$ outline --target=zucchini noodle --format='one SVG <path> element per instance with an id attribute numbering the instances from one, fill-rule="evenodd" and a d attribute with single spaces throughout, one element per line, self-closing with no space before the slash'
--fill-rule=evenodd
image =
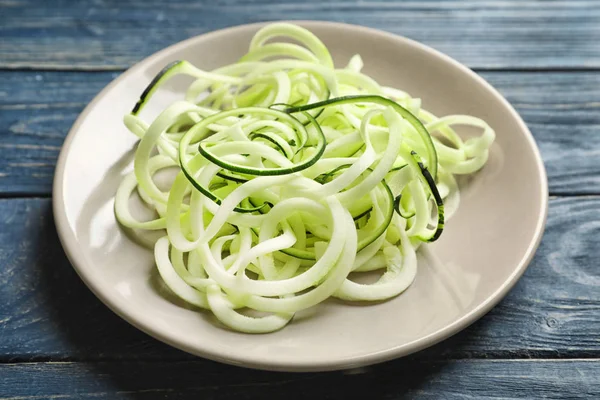
<path id="1" fill-rule="evenodd" d="M 495 134 L 485 121 L 469 115 L 436 116 L 422 108 L 421 101 L 398 89 L 379 85 L 373 78 L 362 73 L 363 62 L 359 55 L 352 57 L 346 67 L 337 69 L 327 48 L 313 33 L 293 24 L 275 23 L 262 28 L 253 38 L 247 53 L 236 63 L 209 72 L 201 70 L 184 60 L 168 64 L 150 83 L 130 113 L 124 117 L 125 126 L 140 139 L 135 154 L 133 171 L 124 178 L 115 196 L 115 214 L 119 223 L 135 232 L 156 231 L 163 234 L 154 244 L 155 262 L 163 281 L 177 296 L 193 306 L 211 311 L 221 323 L 233 330 L 250 333 L 264 333 L 281 329 L 293 319 L 294 313 L 312 307 L 333 296 L 348 301 L 381 301 L 397 296 L 409 287 L 417 275 L 417 249 L 421 243 L 439 239 L 446 221 L 456 211 L 461 199 L 455 176 L 474 173 L 485 165 Z M 169 105 L 150 122 L 143 120 L 139 113 L 170 77 L 181 74 L 194 78 L 181 99 Z M 156 217 L 141 221 L 130 208 L 131 198 L 137 195 Z M 157 175 L 168 169 L 177 171 L 167 190 L 158 186 Z M 455 129 L 464 125 L 480 129 L 481 135 L 464 140 Z M 380 272 L 375 283 L 360 283 L 357 276 Z"/>

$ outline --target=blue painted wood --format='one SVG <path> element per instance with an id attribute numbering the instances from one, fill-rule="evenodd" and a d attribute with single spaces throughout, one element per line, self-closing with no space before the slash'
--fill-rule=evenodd
<path id="1" fill-rule="evenodd" d="M 353 373 L 292 374 L 253 371 L 202 362 L 149 362 L 83 363 L 54 363 L 10 364 L 0 365 L 0 400 L 69 399 L 136 399 L 140 400 L 167 399 L 173 400 L 190 399 L 248 400 L 253 399 L 363 399 L 393 400 L 406 399 L 431 400 L 486 399 L 594 399 L 600 397 L 600 363 L 586 360 L 453 360 L 421 362 L 400 360 Z"/>
<path id="2" fill-rule="evenodd" d="M 48 359 L 57 360 L 140 359 L 146 360 L 187 359 L 191 357 L 147 337 L 121 320 L 96 299 L 80 280 L 65 257 L 55 233 L 49 199 L 7 199 L 0 202 L 0 361 Z M 461 358 L 600 357 L 600 276 L 597 269 L 600 250 L 596 239 L 600 233 L 600 197 L 589 197 L 552 199 L 547 230 L 537 255 L 521 280 L 505 299 L 481 320 L 452 338 L 414 357 L 418 359 L 443 358 Z"/>
<path id="3" fill-rule="evenodd" d="M 22 72 L 0 71 L 0 153 L 0 192 L 6 195 L 23 194 L 46 195 L 50 193 L 54 165 L 64 138 L 80 111 L 105 85 L 117 76 L 117 72 L 74 73 L 62 72 Z M 481 74 L 502 92 L 516 107 L 530 127 L 541 149 L 548 173 L 551 194 L 600 194 L 600 165 L 597 161 L 600 138 L 597 132 L 600 121 L 600 75 L 595 73 L 520 73 L 487 72 Z"/>
<path id="4" fill-rule="evenodd" d="M 103 71 L 78 73 L 66 72 L 22 71 L 0 71 L 0 106 L 7 110 L 12 110 L 8 106 L 18 109 L 28 106 L 40 108 L 57 107 L 72 105 L 79 106 L 86 104 L 105 86 L 113 79 L 120 75 L 122 71 L 107 72 Z"/>
<path id="5" fill-rule="evenodd" d="M 357 0 L 329 2 L 318 0 L 252 0 L 201 1 L 178 0 L 167 1 L 155 0 L 105 1 L 82 2 L 77 0 L 63 1 L 7 0 L 0 3 L 0 37 L 0 68 L 118 69 L 125 68 L 164 47 L 189 37 L 224 27 L 254 22 L 287 19 L 313 19 L 345 22 L 378 28 L 418 40 L 442 51 L 474 68 L 600 68 L 600 3 L 593 0 L 566 0 L 544 1 L 527 0 L 479 1 L 454 0 L 438 1 L 361 1 Z"/>

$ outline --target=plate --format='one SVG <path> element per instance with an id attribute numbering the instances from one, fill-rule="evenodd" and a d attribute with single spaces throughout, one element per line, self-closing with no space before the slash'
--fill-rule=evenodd
<path id="1" fill-rule="evenodd" d="M 489 311 L 513 286 L 525 270 L 539 243 L 546 220 L 548 196 L 545 170 L 533 137 L 517 113 L 499 93 L 475 73 L 445 55 L 411 40 L 364 27 L 328 22 L 295 21 L 318 35 L 330 50 L 337 66 L 344 66 L 352 55 L 359 52 L 365 61 L 365 72 L 383 84 L 394 86 L 423 99 L 424 107 L 438 115 L 464 113 L 485 119 L 496 131 L 497 135 L 488 164 L 477 174 L 461 183 L 461 207 L 449 222 L 440 240 L 419 250 L 419 267 L 416 280 L 406 292 L 390 301 L 367 305 L 354 305 L 332 300 L 297 315 L 292 323 L 276 333 L 257 335 L 237 333 L 219 327 L 209 314 L 189 308 L 177 301 L 161 283 L 150 251 L 135 244 L 117 226 L 113 212 L 113 197 L 123 175 L 132 169 L 132 159 L 136 138 L 125 129 L 122 120 L 151 79 L 169 62 L 183 58 L 207 70 L 234 62 L 246 52 L 250 38 L 263 24 L 242 25 L 194 37 L 156 53 L 125 72 L 105 88 L 80 115 L 68 135 L 58 160 L 53 191 L 53 204 L 57 230 L 68 257 L 81 278 L 108 307 L 135 326 L 158 339 L 192 354 L 226 363 L 269 370 L 310 371 L 354 368 L 403 356 L 432 345 L 460 331 Z M 176 79 L 153 98 L 156 107 L 179 96 L 181 87 Z"/>

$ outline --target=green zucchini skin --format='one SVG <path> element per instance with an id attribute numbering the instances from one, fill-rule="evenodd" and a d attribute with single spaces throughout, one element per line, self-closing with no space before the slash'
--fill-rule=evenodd
<path id="1" fill-rule="evenodd" d="M 437 176 L 437 166 L 438 160 L 436 151 L 430 134 L 420 120 L 408 110 L 392 100 L 378 95 L 352 95 L 328 99 L 323 101 L 301 106 L 291 107 L 284 109 L 284 112 L 291 113 L 295 113 L 335 105 L 359 103 L 374 103 L 391 107 L 412 125 L 421 137 L 427 149 L 427 160 L 432 172 L 430 173 L 435 179 Z"/>
<path id="2" fill-rule="evenodd" d="M 294 155 L 292 154 L 286 154 L 286 152 L 284 148 L 272 138 L 262 133 L 258 132 L 259 133 L 253 133 L 248 136 L 252 140 L 258 139 L 262 139 L 267 141 L 274 145 L 278 150 L 280 152 L 284 155 L 289 159 Z"/>
<path id="3" fill-rule="evenodd" d="M 443 231 L 445 219 L 444 214 L 444 204 L 434 179 L 428 169 L 423 163 L 418 155 L 415 151 L 411 151 L 411 154 L 421 171 L 422 175 L 426 181 L 435 200 L 438 211 L 438 222 L 435 233 L 429 238 L 424 241 L 429 242 L 433 242 L 437 240 L 441 235 Z"/>
<path id="4" fill-rule="evenodd" d="M 177 60 L 168 64 L 155 76 L 144 90 L 140 96 L 140 97 L 132 109 L 131 114 L 135 116 L 139 113 L 145 104 L 147 99 L 156 88 L 159 83 L 164 79 L 167 79 L 171 73 L 186 62 L 181 60 Z"/>
<path id="5" fill-rule="evenodd" d="M 201 155 L 214 164 L 219 166 L 224 169 L 235 173 L 244 174 L 255 176 L 274 176 L 287 175 L 307 169 L 316 163 L 323 156 L 326 146 L 326 140 L 325 136 L 316 120 L 310 114 L 305 113 L 306 116 L 316 129 L 318 144 L 317 152 L 310 158 L 300 163 L 288 168 L 281 168 L 263 169 L 248 167 L 236 166 L 226 162 L 215 156 L 207 150 L 202 142 L 199 143 L 198 149 Z M 299 121 L 300 126 L 304 126 Z"/>
<path id="6" fill-rule="evenodd" d="M 219 205 L 222 203 L 222 199 L 213 193 L 210 189 L 203 186 L 192 176 L 189 173 L 185 168 L 181 168 L 183 173 L 192 186 L 205 196 Z M 249 208 L 239 207 L 235 207 L 234 210 L 235 212 L 244 213 L 251 213 L 259 211 L 264 208 L 268 204 L 264 203 L 262 205 Z"/>
<path id="7" fill-rule="evenodd" d="M 411 217 L 415 216 L 415 215 L 414 211 L 413 213 L 409 215 L 405 215 L 401 212 L 400 207 L 400 203 L 402 196 L 403 195 L 399 195 L 395 197 L 394 202 L 394 209 L 397 214 L 401 217 L 405 219 L 413 218 Z"/>

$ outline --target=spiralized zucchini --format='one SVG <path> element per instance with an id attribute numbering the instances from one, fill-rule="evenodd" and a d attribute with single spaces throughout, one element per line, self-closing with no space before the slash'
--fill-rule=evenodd
<path id="1" fill-rule="evenodd" d="M 349 301 L 380 301 L 399 295 L 411 285 L 417 273 L 417 246 L 439 239 L 446 221 L 459 206 L 460 197 L 455 175 L 474 173 L 485 165 L 495 133 L 483 120 L 467 115 L 436 116 L 421 107 L 421 101 L 395 88 L 380 86 L 373 78 L 361 73 L 363 62 L 356 54 L 344 69 L 336 69 L 326 46 L 311 32 L 292 24 L 275 23 L 262 28 L 252 39 L 248 52 L 238 62 L 207 73 L 182 60 L 168 65 L 150 84 L 123 123 L 140 139 L 135 154 L 134 171 L 123 179 L 114 199 L 117 222 L 135 232 L 152 230 L 165 233 L 153 246 L 157 268 L 165 284 L 184 301 L 212 312 L 225 326 L 241 332 L 261 333 L 279 330 L 292 320 L 295 312 L 317 305 L 332 296 Z M 164 81 L 181 73 L 195 78 L 180 101 L 173 102 L 148 124 L 138 115 Z M 152 220 L 138 220 L 130 208 L 130 199 L 136 193 L 157 216 Z M 168 190 L 160 189 L 154 177 L 164 169 L 176 169 L 178 173 Z M 481 129 L 481 135 L 463 140 L 454 129 L 461 124 Z M 359 283 L 354 276 L 380 270 L 380 278 L 372 284 Z"/>

